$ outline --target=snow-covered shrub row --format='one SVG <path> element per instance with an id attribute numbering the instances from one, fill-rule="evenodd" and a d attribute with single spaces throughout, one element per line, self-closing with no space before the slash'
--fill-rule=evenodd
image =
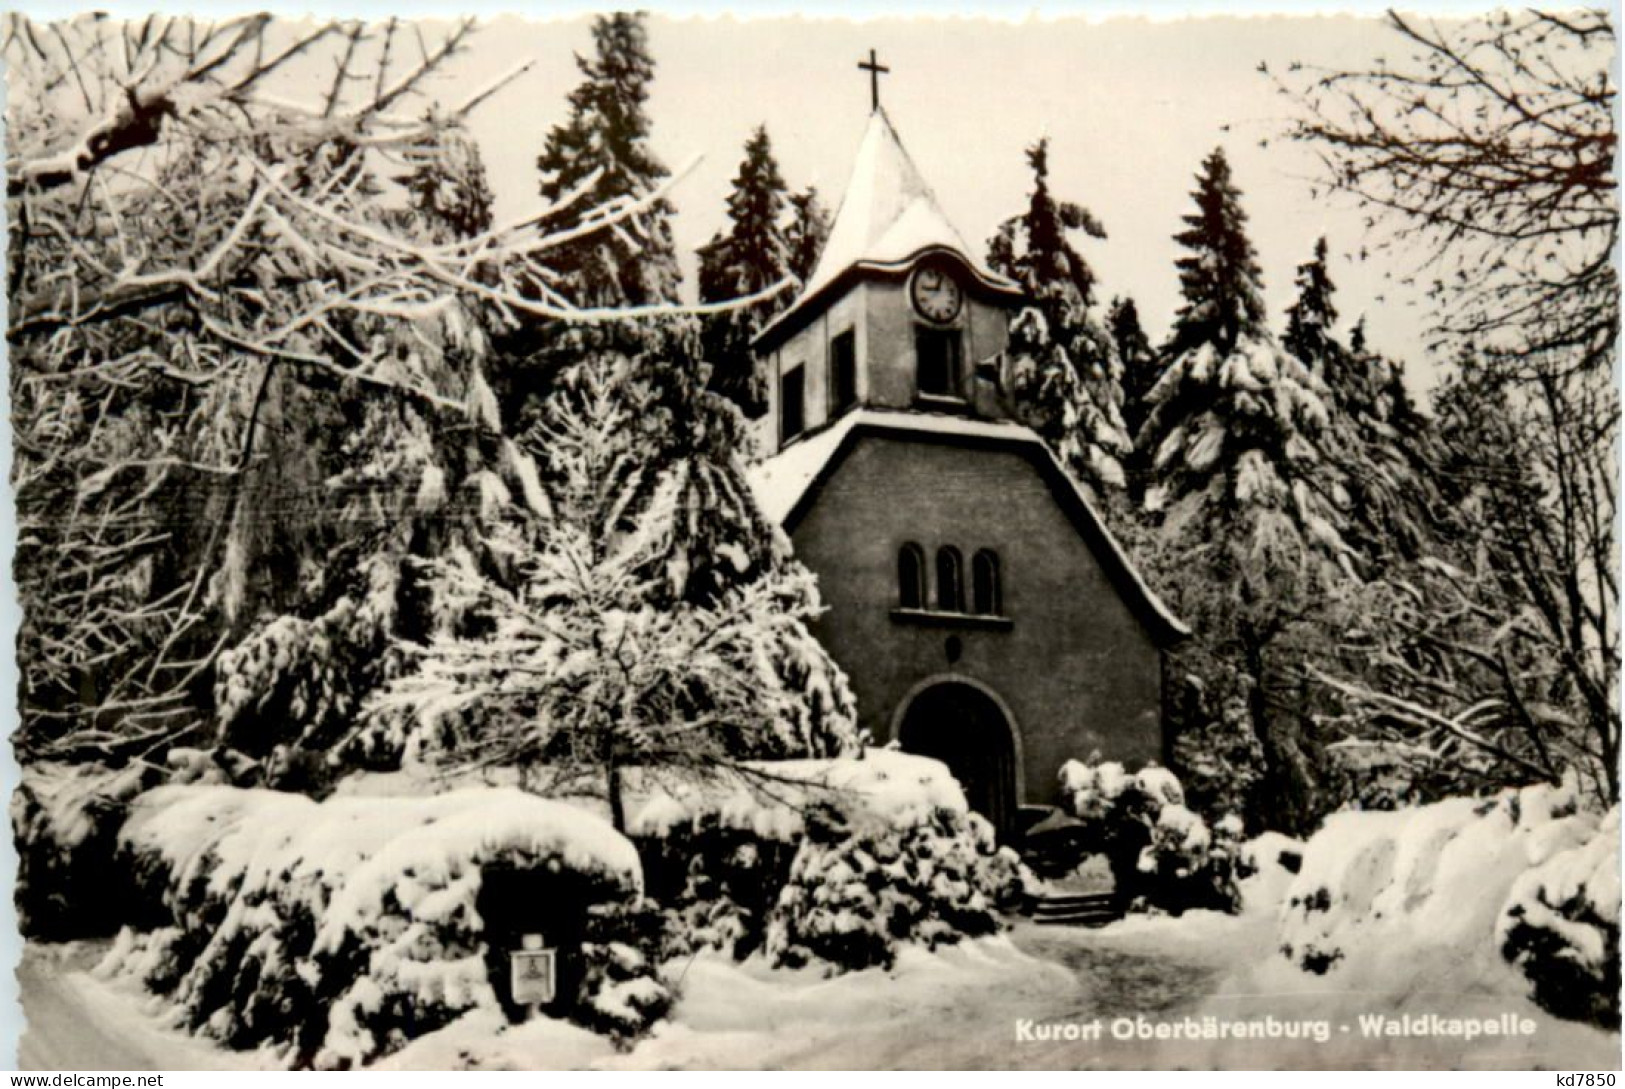
<path id="1" fill-rule="evenodd" d="M 644 846 L 647 871 L 680 921 L 676 929 L 691 945 L 716 945 L 743 957 L 760 946 L 775 963 L 796 966 L 820 960 L 852 969 L 891 963 L 900 942 L 932 946 L 999 929 L 999 913 L 1019 907 L 1033 881 L 1013 851 L 998 846 L 988 822 L 968 812 L 962 791 L 938 761 L 888 750 L 868 750 L 862 759 L 804 760 L 749 765 L 740 776 L 674 783 L 668 777 L 642 784 L 630 831 Z M 688 867 L 673 864 L 688 854 Z"/>
<path id="2" fill-rule="evenodd" d="M 1619 885 L 1617 816 L 1604 821 L 1580 808 L 1575 786 L 1540 784 L 1484 798 L 1457 798 L 1403 811 L 1334 813 L 1305 845 L 1300 872 L 1289 888 L 1280 919 L 1279 946 L 1284 956 L 1301 970 L 1329 975 L 1339 989 L 1406 993 L 1423 984 L 1432 991 L 1527 993 L 1554 1014 L 1618 1026 L 1618 939 Z"/>
<path id="3" fill-rule="evenodd" d="M 1059 779 L 1068 810 L 1084 824 L 1084 846 L 1105 855 L 1111 867 L 1118 895 L 1134 910 L 1182 911 L 1194 908 L 1234 911 L 1239 905 L 1236 867 L 1244 829 L 1239 818 L 1228 814 L 1211 827 L 1187 806 L 1179 779 L 1169 770 L 1152 764 L 1132 774 L 1116 761 L 1090 765 L 1073 759 L 1060 768 Z"/>
<path id="4" fill-rule="evenodd" d="M 542 931 L 598 905 L 627 905 L 640 896 L 640 868 L 634 847 L 604 821 L 580 809 L 508 789 L 471 789 L 422 798 L 338 797 L 323 803 L 288 793 L 214 786 L 165 786 L 141 797 L 119 835 L 120 865 L 132 877 L 148 918 L 161 912 L 167 924 L 143 933 L 127 931 L 100 970 L 133 972 L 184 1010 L 188 1025 L 235 1047 L 283 1046 L 292 1065 L 358 1066 L 475 1008 L 511 1011 L 502 981 L 506 947 L 492 917 L 499 907 L 482 900 L 482 884 L 493 867 L 539 875 L 546 899 L 526 905 Z M 560 1012 L 570 1019 L 631 1034 L 647 1026 L 638 1011 L 657 1017 L 667 1003 L 646 959 L 588 949 L 574 995 L 567 994 Z M 586 914 L 569 932 L 604 940 Z"/>
<path id="5" fill-rule="evenodd" d="M 15 900 L 21 933 L 32 937 L 61 939 L 114 933 L 121 921 L 114 914 L 119 905 L 111 880 L 116 834 L 132 799 L 162 778 L 162 768 L 134 760 L 118 770 L 99 766 L 40 763 L 26 766 L 10 807 L 18 864 Z"/>

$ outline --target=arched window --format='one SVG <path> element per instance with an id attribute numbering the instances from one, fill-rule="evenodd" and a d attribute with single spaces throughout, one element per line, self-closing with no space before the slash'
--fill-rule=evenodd
<path id="1" fill-rule="evenodd" d="M 926 603 L 926 573 L 924 552 L 918 544 L 910 542 L 903 545 L 898 555 L 899 606 L 906 609 L 923 609 Z"/>
<path id="2" fill-rule="evenodd" d="M 999 615 L 1002 611 L 999 559 L 995 551 L 984 549 L 977 552 L 973 558 L 972 579 L 972 596 L 973 612 L 983 615 Z"/>
<path id="3" fill-rule="evenodd" d="M 940 610 L 950 612 L 964 612 L 964 598 L 961 555 L 957 549 L 949 545 L 938 549 L 936 560 L 937 570 L 937 605 Z"/>

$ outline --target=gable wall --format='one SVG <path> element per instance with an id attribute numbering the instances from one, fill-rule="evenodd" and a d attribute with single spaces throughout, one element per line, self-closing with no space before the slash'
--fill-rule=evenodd
<path id="1" fill-rule="evenodd" d="M 889 740 L 894 714 L 909 691 L 926 678 L 953 672 L 983 682 L 1008 703 L 1020 734 L 1026 802 L 1057 802 L 1055 776 L 1062 761 L 1099 751 L 1107 758 L 1135 762 L 1162 758 L 1160 655 L 1030 461 L 1018 453 L 860 435 L 792 534 L 797 556 L 815 572 L 827 611 L 814 628 L 851 680 L 863 724 L 880 743 Z M 968 585 L 970 557 L 982 546 L 998 550 L 1003 576 L 1004 613 L 1014 621 L 1007 631 L 895 620 L 898 549 L 910 539 L 926 549 L 934 593 L 934 555 L 939 544 L 957 545 L 965 559 Z M 950 635 L 962 640 L 962 658 L 950 666 L 944 646 Z"/>

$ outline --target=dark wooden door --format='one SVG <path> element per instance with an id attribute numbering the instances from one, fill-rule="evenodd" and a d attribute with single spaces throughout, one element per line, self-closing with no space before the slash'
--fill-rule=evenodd
<path id="1" fill-rule="evenodd" d="M 970 807 L 987 818 L 1003 839 L 1011 831 L 1018 803 L 1015 793 L 1014 752 L 1011 728 L 999 706 L 981 690 L 968 685 L 949 682 L 929 688 L 915 697 L 902 719 L 897 738 L 904 751 L 942 761 L 959 782 Z"/>

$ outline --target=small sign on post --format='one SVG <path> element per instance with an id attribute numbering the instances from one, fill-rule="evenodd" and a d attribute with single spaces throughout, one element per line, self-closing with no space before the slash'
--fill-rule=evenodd
<path id="1" fill-rule="evenodd" d="M 542 935 L 528 934 L 523 937 L 523 949 L 510 951 L 510 982 L 513 1003 L 520 1006 L 544 1006 L 555 999 L 557 973 L 556 956 L 557 950 L 544 948 Z"/>

